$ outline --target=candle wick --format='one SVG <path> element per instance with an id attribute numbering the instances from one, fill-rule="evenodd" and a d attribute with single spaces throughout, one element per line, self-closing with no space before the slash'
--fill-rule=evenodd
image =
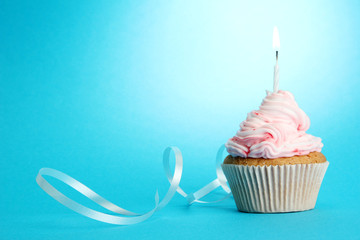
<path id="1" fill-rule="evenodd" d="M 278 62 L 278 51 L 276 51 L 276 62 Z"/>

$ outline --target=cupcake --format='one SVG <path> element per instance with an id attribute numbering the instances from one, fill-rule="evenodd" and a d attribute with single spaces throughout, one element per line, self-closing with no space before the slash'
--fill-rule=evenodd
<path id="1" fill-rule="evenodd" d="M 240 129 L 235 136 L 229 139 L 225 145 L 229 154 L 221 165 L 233 194 L 236 205 L 239 211 L 248 212 L 270 213 L 303 211 L 314 208 L 322 181 L 329 163 L 321 152 L 323 145 L 321 139 L 306 133 L 310 126 L 310 121 L 307 115 L 298 106 L 291 92 L 280 90 L 276 92 L 268 92 L 259 109 L 249 113 L 246 120 L 240 124 Z"/>

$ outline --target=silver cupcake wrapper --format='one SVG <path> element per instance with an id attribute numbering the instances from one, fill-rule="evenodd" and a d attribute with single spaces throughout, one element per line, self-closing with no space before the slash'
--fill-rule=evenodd
<path id="1" fill-rule="evenodd" d="M 270 213 L 302 211 L 312 209 L 315 207 L 318 194 L 321 184 L 329 163 L 327 161 L 323 163 L 306 164 L 288 165 L 264 166 L 250 166 L 227 164 L 222 164 L 222 168 L 230 186 L 238 211 L 249 212 Z"/>

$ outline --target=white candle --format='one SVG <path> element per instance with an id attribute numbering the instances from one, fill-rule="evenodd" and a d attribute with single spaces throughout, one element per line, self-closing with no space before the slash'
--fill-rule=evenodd
<path id="1" fill-rule="evenodd" d="M 273 48 L 276 54 L 276 63 L 274 67 L 274 71 L 273 88 L 273 92 L 277 92 L 278 91 L 279 79 L 279 74 L 278 57 L 278 53 L 280 49 L 280 44 L 279 33 L 277 28 L 275 25 L 273 32 Z"/>

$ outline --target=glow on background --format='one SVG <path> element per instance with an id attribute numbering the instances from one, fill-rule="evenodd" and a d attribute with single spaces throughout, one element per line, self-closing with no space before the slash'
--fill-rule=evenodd
<path id="1" fill-rule="evenodd" d="M 53 2 L 45 1 L 0 1 L 0 12 L 0 239 L 109 239 L 164 238 L 181 239 L 185 237 L 200 238 L 223 237 L 317 239 L 321 237 L 350 239 L 358 237 L 360 186 L 358 179 L 359 127 L 360 5 L 358 1 L 177 1 L 108 1 L 104 2 L 78 1 Z M 248 112 L 258 107 L 267 90 L 271 90 L 275 57 L 272 48 L 272 32 L 275 24 L 279 28 L 281 47 L 279 55 L 280 77 L 280 88 L 293 92 L 299 105 L 309 116 L 312 122 L 309 133 L 322 137 L 324 144 L 323 152 L 328 158 L 330 165 L 320 192 L 316 210 L 291 214 L 246 214 L 237 212 L 232 199 L 216 205 L 187 207 L 185 201 L 177 195 L 169 206 L 144 223 L 128 227 L 114 227 L 78 216 L 45 195 L 35 182 L 37 171 L 42 167 L 51 167 L 68 173 L 110 200 L 132 211 L 145 211 L 151 207 L 156 187 L 163 195 L 168 186 L 161 164 L 162 150 L 169 145 L 176 145 L 183 151 L 185 166 L 181 186 L 188 191 L 196 190 L 215 178 L 214 158 L 218 147 L 235 133 Z"/>

